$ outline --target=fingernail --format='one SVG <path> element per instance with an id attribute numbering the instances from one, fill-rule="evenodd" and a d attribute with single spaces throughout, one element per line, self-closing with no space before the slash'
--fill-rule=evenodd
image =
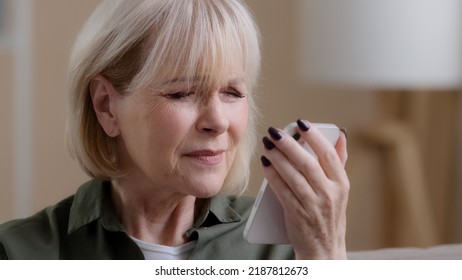
<path id="1" fill-rule="evenodd" d="M 347 131 L 347 129 L 345 128 L 341 128 L 340 131 L 344 133 L 346 140 L 348 138 Z"/>
<path id="2" fill-rule="evenodd" d="M 308 124 L 304 121 L 300 119 L 298 119 L 297 122 L 298 127 L 303 131 L 306 132 L 308 131 L 310 127 L 309 124 Z"/>
<path id="3" fill-rule="evenodd" d="M 301 136 L 298 132 L 294 134 L 293 137 L 297 142 L 300 138 Z"/>
<path id="4" fill-rule="evenodd" d="M 269 133 L 271 137 L 275 140 L 280 140 L 282 137 L 282 135 L 280 131 L 272 127 L 271 126 L 268 130 Z"/>
<path id="5" fill-rule="evenodd" d="M 275 146 L 273 142 L 267 137 L 265 137 L 267 136 L 263 137 L 263 143 L 266 149 L 268 150 L 272 150 Z"/>
<path id="6" fill-rule="evenodd" d="M 260 158 L 263 165 L 263 166 L 267 167 L 271 165 L 271 163 L 265 156 L 261 156 L 261 158 Z"/>

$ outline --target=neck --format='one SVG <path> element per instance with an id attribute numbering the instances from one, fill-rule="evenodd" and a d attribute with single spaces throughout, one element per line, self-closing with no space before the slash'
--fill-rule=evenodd
<path id="1" fill-rule="evenodd" d="M 170 246 L 178 246 L 189 241 L 184 233 L 193 225 L 195 216 L 196 197 L 177 193 L 169 193 L 163 190 L 149 186 L 135 185 L 129 185 L 120 179 L 112 180 L 112 199 L 116 208 L 116 212 L 122 223 L 125 227 L 129 235 L 141 240 L 152 243 Z"/>

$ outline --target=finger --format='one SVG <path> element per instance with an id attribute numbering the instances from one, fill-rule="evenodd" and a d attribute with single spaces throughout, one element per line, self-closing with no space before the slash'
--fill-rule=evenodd
<path id="1" fill-rule="evenodd" d="M 348 158 L 347 145 L 347 134 L 346 129 L 341 129 L 339 130 L 343 133 L 340 133 L 339 139 L 335 147 L 343 166 L 345 167 Z"/>
<path id="2" fill-rule="evenodd" d="M 308 122 L 304 120 L 298 120 L 297 122 L 299 131 L 301 138 L 307 142 L 317 157 L 320 165 L 328 178 L 335 181 L 343 178 L 344 174 L 344 166 L 337 151 L 332 143 L 323 135 L 319 129 L 312 125 Z"/>
<path id="3" fill-rule="evenodd" d="M 295 204 L 300 206 L 303 205 L 298 197 L 294 193 L 290 187 L 280 175 L 270 160 L 266 156 L 262 156 L 261 159 L 264 175 L 267 180 L 269 185 L 275 194 L 283 209 L 287 209 L 290 205 L 295 207 L 294 203 Z"/>
<path id="4" fill-rule="evenodd" d="M 311 184 L 321 184 L 325 182 L 326 178 L 321 168 L 314 157 L 310 155 L 293 139 L 279 130 L 281 138 L 273 142 L 267 137 L 263 137 L 263 143 L 266 149 L 265 156 L 272 162 L 272 166 L 282 179 L 302 201 L 306 195 L 313 196 L 317 193 L 311 186 Z M 320 175 L 309 178 L 294 165 L 294 159 L 289 156 L 300 157 L 304 160 L 306 165 L 311 165 L 314 171 L 311 173 Z M 289 146 L 285 149 L 290 151 L 290 148 L 297 150 L 298 152 L 291 151 L 288 155 L 275 146 Z M 300 153 L 304 153 L 305 155 L 300 156 Z"/>

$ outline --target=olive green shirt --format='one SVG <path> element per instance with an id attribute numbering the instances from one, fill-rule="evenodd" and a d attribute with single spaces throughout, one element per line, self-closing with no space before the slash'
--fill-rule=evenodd
<path id="1" fill-rule="evenodd" d="M 29 218 L 11 221 L 0 225 L 0 259 L 144 259 L 143 254 L 135 242 L 131 240 L 115 213 L 111 198 L 111 183 L 92 180 L 82 185 L 74 195 L 56 204 L 45 209 Z M 287 245 L 275 245 L 251 244 L 244 240 L 243 231 L 254 201 L 252 197 L 238 196 L 216 196 L 208 200 L 208 206 L 186 233 L 189 239 L 197 241 L 197 246 L 190 255 L 189 259 L 294 259 L 293 249 Z"/>

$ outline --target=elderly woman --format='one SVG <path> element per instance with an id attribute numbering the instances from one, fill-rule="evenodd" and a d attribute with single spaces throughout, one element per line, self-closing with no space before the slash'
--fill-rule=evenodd
<path id="1" fill-rule="evenodd" d="M 253 204 L 253 198 L 240 196 L 248 185 L 249 165 L 256 141 L 255 125 L 257 112 L 253 92 L 259 71 L 260 61 L 258 30 L 247 7 L 240 0 L 107 0 L 100 4 L 83 28 L 75 44 L 70 62 L 68 140 L 70 150 L 83 169 L 94 179 L 82 185 L 75 195 L 26 219 L 8 222 L 0 227 L 0 257 L 14 259 L 284 259 L 345 258 L 346 208 L 349 184 L 344 168 L 346 157 L 346 139 L 342 133 L 335 148 L 307 121 L 299 120 L 299 135 L 313 147 L 319 161 L 302 149 L 294 139 L 278 129 L 269 128 L 269 137 L 265 137 L 265 153 L 261 158 L 264 172 L 283 207 L 291 245 L 249 244 L 243 239 L 243 230 Z"/>

